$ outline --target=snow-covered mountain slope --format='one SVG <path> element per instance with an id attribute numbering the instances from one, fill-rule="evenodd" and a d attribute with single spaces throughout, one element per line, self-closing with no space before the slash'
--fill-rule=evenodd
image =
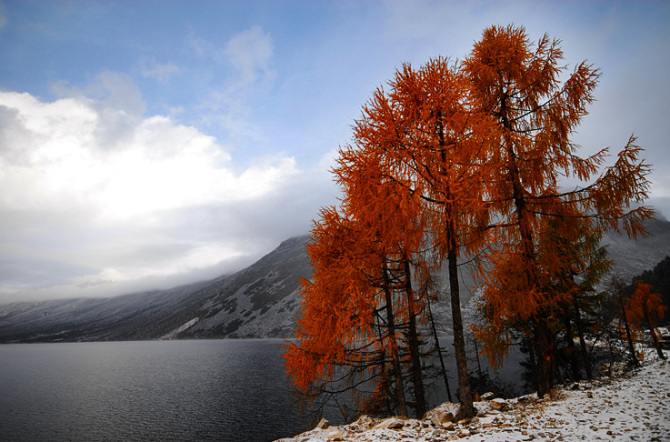
<path id="1" fill-rule="evenodd" d="M 287 239 L 273 251 L 249 267 L 233 275 L 223 276 L 213 280 L 166 290 L 142 293 L 105 299 L 77 299 L 30 303 L 18 303 L 0 306 L 0 342 L 33 342 L 154 339 L 291 337 L 300 306 L 298 290 L 300 278 L 310 278 L 312 270 L 305 250 L 306 236 Z M 652 236 L 634 241 L 620 234 L 607 234 L 604 241 L 615 264 L 613 272 L 626 280 L 654 266 L 670 252 L 670 221 L 658 219 L 647 223 Z M 463 288 L 462 301 L 466 306 L 469 300 L 468 291 L 476 286 L 465 269 L 461 274 Z M 448 304 L 434 306 L 441 323 L 448 324 Z M 446 287 L 446 277 L 437 278 Z"/>
<path id="2" fill-rule="evenodd" d="M 17 303 L 0 306 L 0 342 L 36 342 L 81 341 L 238 337 L 277 337 L 290 336 L 294 327 L 294 319 L 299 306 L 297 291 L 300 278 L 311 276 L 311 267 L 305 251 L 306 236 L 286 240 L 276 249 L 249 267 L 233 275 L 220 277 L 214 280 L 171 289 L 103 299 L 76 299 L 27 303 Z"/>
<path id="3" fill-rule="evenodd" d="M 284 337 L 291 336 L 295 327 L 295 316 L 300 304 L 297 289 L 302 278 L 309 278 L 312 270 L 304 247 L 308 237 L 304 236 L 286 240 L 276 249 L 251 266 L 229 278 L 222 280 L 215 291 L 193 311 L 193 318 L 199 318 L 196 323 L 177 336 L 181 338 L 224 337 L 244 338 L 249 337 Z"/>
<path id="4" fill-rule="evenodd" d="M 609 232 L 603 239 L 602 244 L 607 246 L 609 256 L 614 262 L 613 273 L 627 281 L 646 270 L 653 269 L 656 264 L 663 260 L 666 256 L 670 256 L 670 221 L 662 218 L 649 220 L 645 224 L 650 235 L 633 241 L 624 234 Z"/>

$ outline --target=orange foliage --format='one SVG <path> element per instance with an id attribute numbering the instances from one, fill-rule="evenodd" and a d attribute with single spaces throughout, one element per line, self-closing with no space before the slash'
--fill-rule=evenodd
<path id="1" fill-rule="evenodd" d="M 571 192 L 563 192 L 559 187 L 562 177 L 575 177 L 584 182 L 592 179 L 605 159 L 607 148 L 588 158 L 581 158 L 570 136 L 587 112 L 587 105 L 591 103 L 600 72 L 584 62 L 580 63 L 563 83 L 562 51 L 557 40 L 544 36 L 533 46 L 523 27 L 498 27 L 486 28 L 483 36 L 463 63 L 464 71 L 470 80 L 473 97 L 481 111 L 488 113 L 497 131 L 490 141 L 496 145 L 491 161 L 499 166 L 486 189 L 493 217 L 501 221 L 494 231 L 494 249 L 487 264 L 479 270 L 486 284 L 484 296 L 490 323 L 479 332 L 489 345 L 484 349 L 491 357 L 506 350 L 506 340 L 492 337 L 496 332 L 505 333 L 510 327 L 522 329 L 534 342 L 539 363 L 538 381 L 540 390 L 549 389 L 553 368 L 544 361 L 552 361 L 552 317 L 561 304 L 570 303 L 572 294 L 569 289 L 562 292 L 554 290 L 570 271 L 570 260 L 586 262 L 587 250 L 565 254 L 546 239 L 552 236 L 568 243 L 578 240 L 580 230 L 598 235 L 605 229 L 621 227 L 631 236 L 644 233 L 642 222 L 654 213 L 644 207 L 631 210 L 629 204 L 646 199 L 648 166 L 638 160 L 639 149 L 632 136 L 614 164 L 591 184 Z"/>
<path id="2" fill-rule="evenodd" d="M 658 333 L 657 328 L 661 320 L 665 317 L 665 313 L 669 308 L 663 304 L 662 296 L 657 293 L 652 293 L 652 285 L 641 281 L 636 281 L 635 284 L 636 289 L 632 296 L 627 301 L 626 310 L 628 319 L 630 320 L 633 327 L 638 330 L 642 330 L 642 323 L 646 321 L 652 333 Z"/>
<path id="3" fill-rule="evenodd" d="M 534 341 L 545 390 L 550 382 L 555 314 L 571 303 L 577 289 L 573 277 L 591 265 L 589 256 L 596 252 L 597 240 L 605 229 L 621 229 L 633 236 L 644 233 L 642 222 L 654 214 L 650 209 L 630 206 L 647 198 L 649 167 L 638 159 L 641 150 L 631 137 L 614 164 L 597 176 L 609 150 L 582 159 L 570 137 L 586 113 L 601 72 L 583 61 L 563 80 L 562 51 L 558 41 L 545 36 L 532 45 L 523 27 L 487 27 L 469 56 L 459 64 L 440 57 L 417 69 L 406 63 L 386 88 L 378 88 L 364 107 L 362 117 L 354 125 L 353 144 L 341 148 L 334 178 L 344 191 L 340 207 L 324 209 L 314 227 L 308 251 L 314 270 L 313 280 L 301 282 L 302 308 L 294 343 L 286 344 L 286 368 L 296 387 L 305 394 L 318 394 L 319 387 L 331 381 L 337 367 L 378 378 L 373 397 L 377 402 L 395 386 L 399 408 L 404 401 L 401 368 L 414 370 L 414 386 L 420 388 L 416 322 L 422 319 L 427 300 L 424 291 L 413 288 L 428 286 L 434 271 L 449 262 L 454 335 L 462 337 L 456 261 L 463 253 L 474 255 L 490 250 L 476 271 L 485 284 L 484 299 L 488 323 L 477 332 L 491 361 L 499 361 L 509 342 L 508 332 L 516 328 Z M 589 184 L 568 193 L 559 189 L 563 177 L 575 177 Z M 458 377 L 467 383 L 467 366 Z"/>

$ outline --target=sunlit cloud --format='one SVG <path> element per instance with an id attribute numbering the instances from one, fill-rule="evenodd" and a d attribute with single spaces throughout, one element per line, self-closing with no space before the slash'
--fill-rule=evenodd
<path id="1" fill-rule="evenodd" d="M 56 262 L 79 268 L 66 286 L 90 287 L 115 282 L 182 273 L 239 258 L 256 250 L 252 245 L 246 249 L 222 237 L 203 243 L 187 233 L 194 226 L 169 224 L 181 212 L 221 206 L 234 211 L 238 204 L 251 204 L 273 195 L 297 174 L 295 159 L 282 156 L 256 159 L 247 169 L 237 170 L 227 147 L 192 127 L 182 125 L 165 116 L 141 117 L 136 112 L 140 100 L 122 100 L 124 90 L 132 98 L 133 92 L 108 74 L 100 83 L 112 89 L 120 84 L 121 93 L 102 93 L 97 101 L 78 92 L 72 97 L 44 102 L 27 93 L 0 92 L 0 206 L 3 228 L 0 240 L 5 255 L 20 254 L 28 264 L 49 255 Z M 105 125 L 117 125 L 124 119 L 124 137 L 118 138 L 118 126 L 111 132 Z M 10 294 L 15 289 L 9 284 L 3 291 Z M 41 261 L 45 269 L 51 267 L 49 262 Z M 68 242 L 53 241 L 60 236 Z M 118 117 L 109 121 L 109 115 Z M 14 277 L 22 278 L 20 271 Z"/>

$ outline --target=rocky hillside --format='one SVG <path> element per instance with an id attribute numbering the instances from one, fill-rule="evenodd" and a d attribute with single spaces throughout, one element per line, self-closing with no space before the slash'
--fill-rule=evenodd
<path id="1" fill-rule="evenodd" d="M 300 304 L 297 290 L 300 278 L 309 278 L 312 270 L 305 249 L 307 235 L 286 240 L 273 251 L 249 267 L 233 275 L 223 276 L 213 280 L 162 291 L 156 291 L 104 299 L 76 299 L 31 303 L 17 303 L 0 306 L 0 342 L 37 342 L 207 338 L 240 338 L 287 337 L 292 335 Z M 617 234 L 610 234 L 604 240 L 615 263 L 614 273 L 627 280 L 647 269 L 651 269 L 670 253 L 670 221 L 658 219 L 648 223 L 652 236 L 634 241 Z M 449 317 L 448 305 L 436 306 L 436 314 L 445 320 Z M 467 272 L 463 272 L 464 287 L 473 287 L 473 282 L 468 280 Z"/>
<path id="2" fill-rule="evenodd" d="M 233 275 L 223 276 L 211 281 L 188 285 L 168 290 L 142 293 L 105 299 L 78 299 L 12 304 L 0 306 L 0 342 L 52 342 L 194 338 L 249 337 L 277 337 L 290 336 L 294 327 L 294 319 L 299 306 L 297 290 L 301 278 L 310 276 L 311 268 L 305 249 L 306 236 L 286 240 L 276 249 L 251 266 Z"/>

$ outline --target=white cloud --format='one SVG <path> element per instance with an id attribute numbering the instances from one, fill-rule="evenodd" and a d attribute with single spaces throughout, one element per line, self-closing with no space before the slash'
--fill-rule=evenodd
<path id="1" fill-rule="evenodd" d="M 63 99 L 44 104 L 28 94 L 0 93 L 0 105 L 5 111 L 3 138 L 3 173 L 0 182 L 10 180 L 25 185 L 5 187 L 0 197 L 6 206 L 11 203 L 24 207 L 47 207 L 61 204 L 66 200 L 86 205 L 92 212 L 109 219 L 135 219 L 155 212 L 209 204 L 251 199 L 263 195 L 296 170 L 293 158 L 275 158 L 236 174 L 227 150 L 213 139 L 194 128 L 180 125 L 163 116 L 140 119 L 129 130 L 129 134 L 121 145 L 108 149 L 104 131 L 99 131 L 108 110 L 98 110 L 89 100 Z"/>
<path id="2" fill-rule="evenodd" d="M 228 41 L 224 53 L 239 73 L 239 81 L 244 85 L 250 85 L 257 81 L 259 76 L 263 77 L 270 74 L 269 66 L 273 52 L 272 43 L 270 37 L 258 25 L 253 27 L 238 34 Z"/>
<path id="3" fill-rule="evenodd" d="M 138 101 L 121 77 L 107 75 L 100 78 L 102 87 L 99 101 L 88 98 L 78 91 L 73 97 L 44 102 L 27 93 L 0 92 L 0 273 L 9 275 L 0 293 L 11 294 L 22 288 L 38 289 L 30 283 L 30 266 L 37 262 L 45 269 L 69 269 L 56 278 L 46 279 L 62 286 L 53 293 L 63 293 L 76 285 L 92 293 L 110 293 L 122 287 L 130 288 L 132 281 L 146 280 L 151 276 L 174 276 L 236 260 L 259 251 L 259 244 L 267 251 L 268 236 L 245 242 L 230 235 L 235 229 L 247 239 L 255 233 L 236 214 L 243 208 L 271 198 L 282 198 L 280 191 L 298 175 L 294 159 L 282 156 L 259 159 L 244 171 L 234 167 L 228 148 L 194 128 L 178 124 L 166 116 L 142 117 L 137 112 Z M 201 216 L 214 208 L 228 211 L 229 220 L 208 222 L 207 231 L 198 230 L 199 221 L 193 214 Z M 122 140 L 117 138 L 118 124 L 106 120 L 111 116 L 125 117 Z M 126 281 L 122 284 L 87 284 L 96 281 Z M 8 263 L 19 268 L 9 271 Z M 284 235 L 286 230 L 278 229 L 277 234 Z"/>

